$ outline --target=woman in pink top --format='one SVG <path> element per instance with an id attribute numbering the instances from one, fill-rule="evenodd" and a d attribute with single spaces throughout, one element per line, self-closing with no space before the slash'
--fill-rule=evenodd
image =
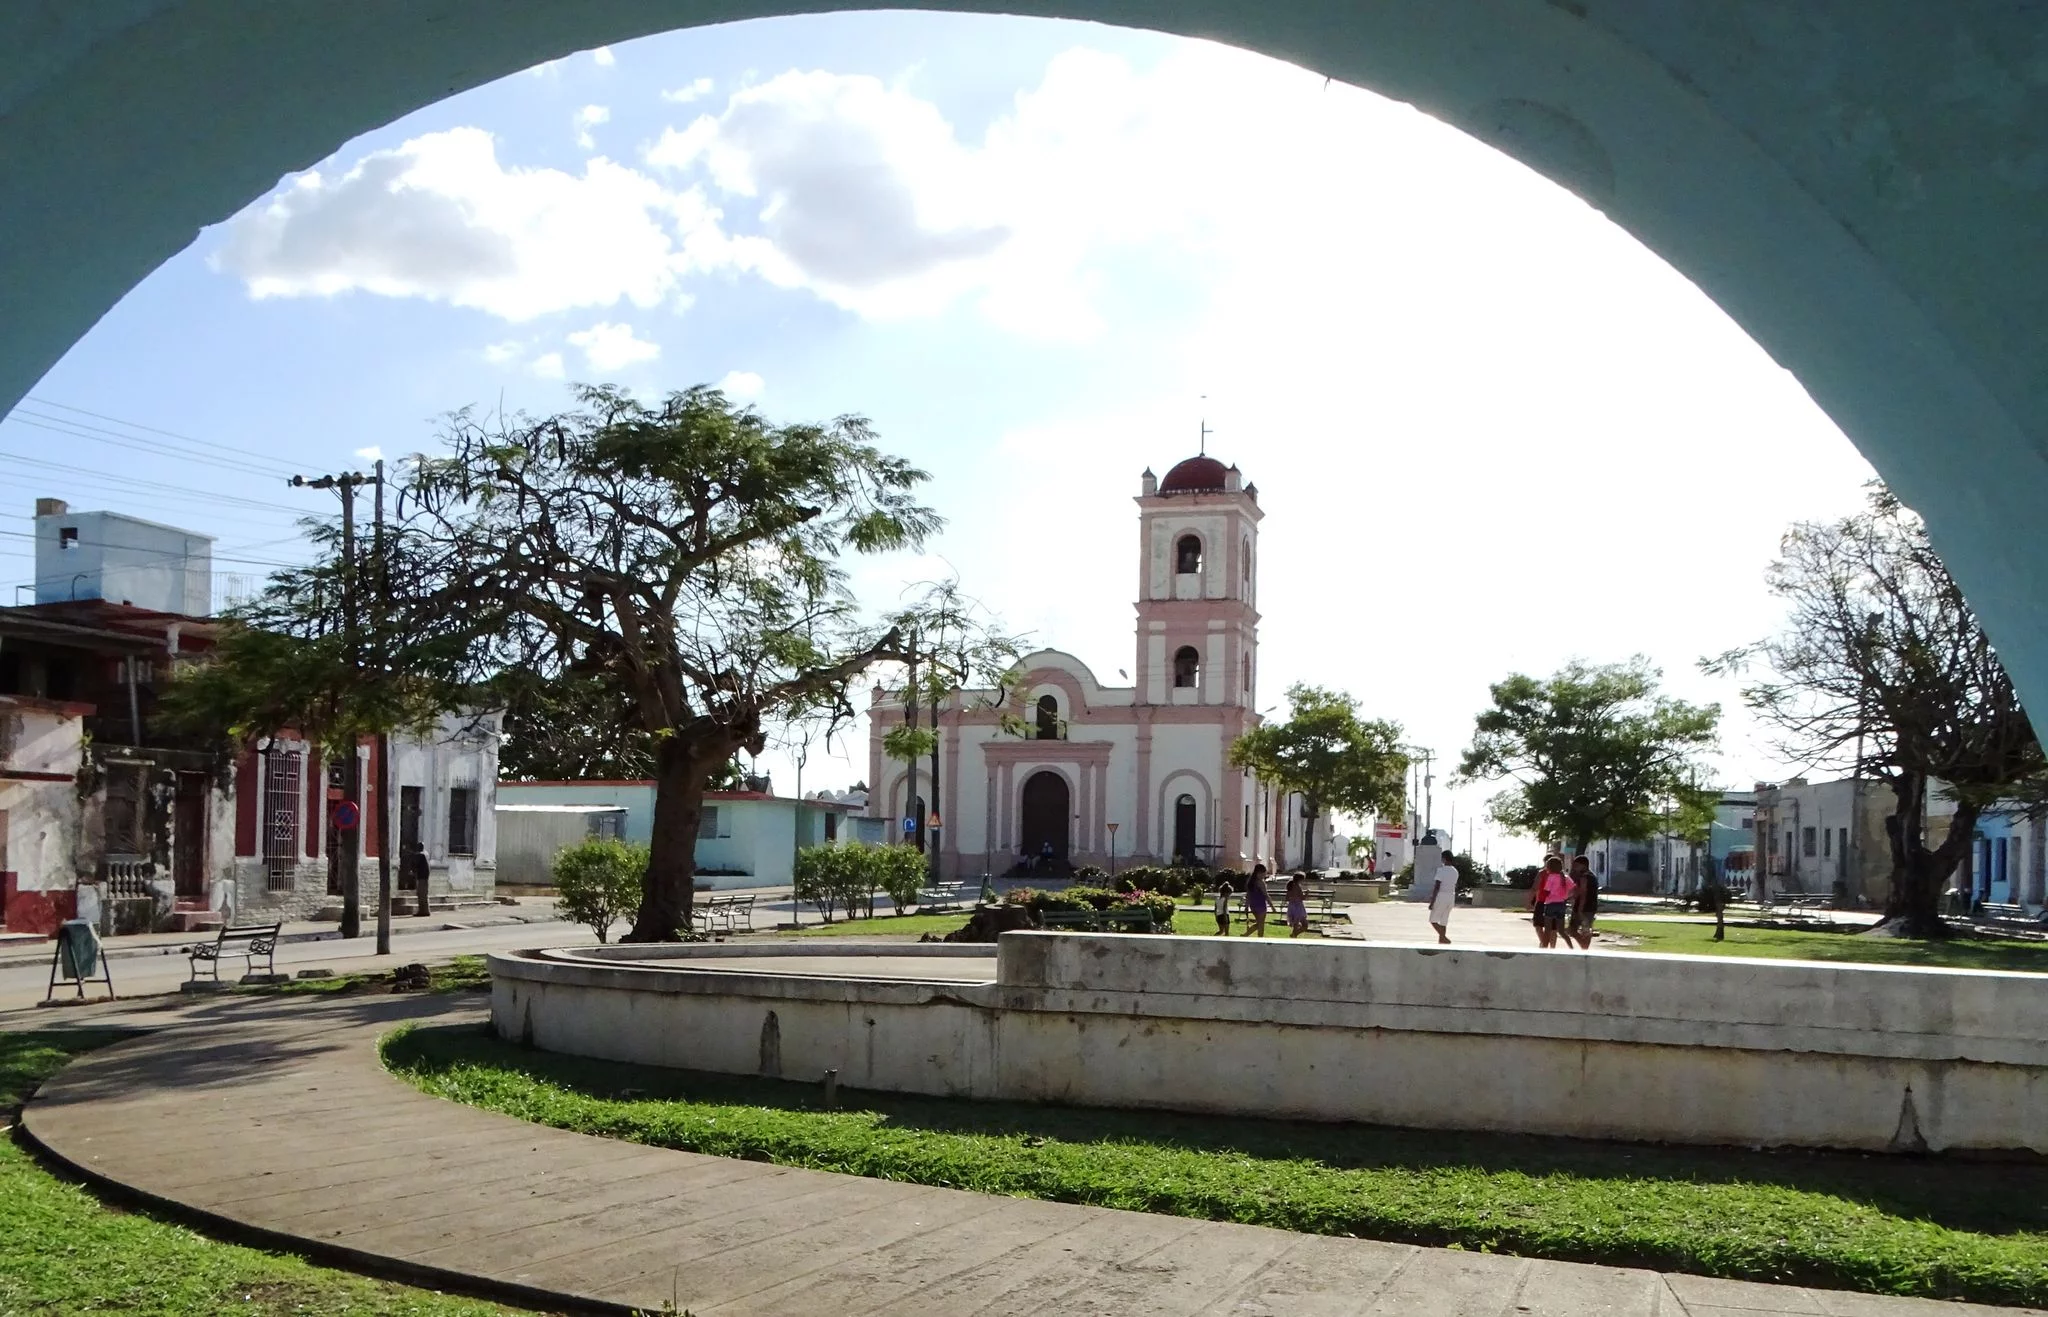
<path id="1" fill-rule="evenodd" d="M 1564 926 L 1565 918 L 1577 885 L 1573 878 L 1565 872 L 1562 857 L 1550 854 L 1532 886 L 1529 904 L 1534 912 L 1534 923 L 1540 948 L 1553 948 Z"/>

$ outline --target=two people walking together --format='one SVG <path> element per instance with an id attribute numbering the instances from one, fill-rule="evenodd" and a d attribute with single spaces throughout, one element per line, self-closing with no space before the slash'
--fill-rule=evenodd
<path id="1" fill-rule="evenodd" d="M 1587 857 L 1582 854 L 1572 858 L 1568 872 L 1563 857 L 1553 854 L 1547 857 L 1531 888 L 1528 904 L 1540 947 L 1554 948 L 1561 935 L 1568 944 L 1575 943 L 1583 950 L 1590 949 L 1597 906 L 1597 883 Z"/>
<path id="2" fill-rule="evenodd" d="M 1257 864 L 1247 880 L 1245 906 L 1248 922 L 1245 935 L 1263 937 L 1272 905 L 1267 883 L 1266 865 Z M 1308 930 L 1309 924 L 1306 906 L 1305 874 L 1298 872 L 1289 877 L 1284 890 L 1285 909 L 1291 937 L 1298 937 Z M 1229 936 L 1233 890 L 1228 878 L 1219 876 L 1214 891 L 1214 908 L 1218 935 Z"/>

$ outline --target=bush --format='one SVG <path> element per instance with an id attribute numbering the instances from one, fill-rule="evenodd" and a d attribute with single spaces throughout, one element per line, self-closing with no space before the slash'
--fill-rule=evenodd
<path id="1" fill-rule="evenodd" d="M 1090 883 L 1099 883 L 1108 879 L 1107 871 L 1103 867 L 1092 865 L 1082 865 L 1074 870 L 1074 876 L 1077 880 Z"/>
<path id="2" fill-rule="evenodd" d="M 869 862 L 875 867 L 878 885 L 890 898 L 899 914 L 914 906 L 929 877 L 928 857 L 913 845 L 895 844 L 875 848 L 861 847 L 850 848 L 869 852 Z"/>
<path id="3" fill-rule="evenodd" d="M 1508 886 L 1525 891 L 1534 886 L 1536 877 L 1541 867 L 1534 864 L 1508 869 L 1506 875 Z"/>
<path id="4" fill-rule="evenodd" d="M 1057 891 L 1023 887 L 1012 891 L 1005 898 L 1005 905 L 1024 907 L 1036 922 L 1047 912 L 1073 913 L 1096 912 L 1137 907 L 1148 910 L 1154 923 L 1163 931 L 1171 931 L 1175 908 L 1174 898 L 1160 893 L 1144 891 L 1117 892 L 1102 888 L 1076 886 Z"/>
<path id="5" fill-rule="evenodd" d="M 559 851 L 551 867 L 558 896 L 556 908 L 565 919 L 592 928 L 601 943 L 607 942 L 611 924 L 637 910 L 640 903 L 649 856 L 648 847 L 612 839 L 592 839 Z"/>

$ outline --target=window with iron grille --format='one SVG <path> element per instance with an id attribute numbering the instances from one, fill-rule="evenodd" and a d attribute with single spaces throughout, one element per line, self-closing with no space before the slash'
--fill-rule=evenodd
<path id="1" fill-rule="evenodd" d="M 720 812 L 718 807 L 706 805 L 701 808 L 698 836 L 702 838 L 717 838 L 723 835 L 720 830 Z"/>
<path id="2" fill-rule="evenodd" d="M 273 750 L 265 753 L 264 794 L 264 859 L 267 890 L 288 891 L 294 887 L 302 801 L 299 755 L 294 752 Z"/>
<path id="3" fill-rule="evenodd" d="M 478 792 L 475 786 L 454 786 L 450 788 L 449 803 L 447 853 L 451 855 L 474 856 L 476 847 Z"/>
<path id="4" fill-rule="evenodd" d="M 105 766 L 104 803 L 103 807 L 104 849 L 109 855 L 144 855 L 148 850 L 144 835 L 144 768 L 139 764 L 109 763 Z"/>
<path id="5" fill-rule="evenodd" d="M 1804 857 L 1814 857 L 1816 853 L 1816 827 L 1806 827 L 1801 830 L 1801 852 Z"/>

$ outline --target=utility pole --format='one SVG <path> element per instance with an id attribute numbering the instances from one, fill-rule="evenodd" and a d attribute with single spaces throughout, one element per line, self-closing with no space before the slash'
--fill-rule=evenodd
<path id="1" fill-rule="evenodd" d="M 375 739 L 375 795 L 378 843 L 378 896 L 376 949 L 378 956 L 390 954 L 392 889 L 391 874 L 392 836 L 389 779 L 390 737 L 381 724 Z M 385 498 L 384 461 L 380 458 L 374 463 L 374 508 L 373 553 L 375 560 L 375 625 L 377 669 L 380 681 L 388 678 L 389 638 L 389 586 L 385 547 Z M 422 888 L 419 901 L 420 913 L 427 912 L 426 892 Z"/>
<path id="2" fill-rule="evenodd" d="M 908 833 L 922 852 L 924 848 L 924 819 L 918 797 L 918 757 L 913 754 L 906 759 L 907 781 L 905 799 L 905 808 L 912 823 Z M 906 686 L 906 727 L 915 730 L 919 724 L 917 632 L 913 627 L 910 640 Z"/>
<path id="3" fill-rule="evenodd" d="M 309 479 L 295 475 L 290 479 L 291 486 L 337 490 L 343 513 L 342 575 L 344 647 L 352 672 L 352 684 L 359 686 L 361 670 L 354 521 L 355 491 L 359 486 L 381 480 L 381 462 L 378 477 L 352 472 Z M 341 871 L 343 903 L 340 936 L 352 939 L 361 935 L 359 849 L 363 820 L 360 804 L 363 793 L 360 756 L 352 735 L 344 756 L 344 800 L 357 808 L 356 827 L 335 830 L 340 854 L 334 858 Z M 388 923 L 380 917 L 379 953 L 388 952 Z M 381 510 L 381 482 L 378 503 Z M 324 826 L 317 819 L 312 826 Z"/>

